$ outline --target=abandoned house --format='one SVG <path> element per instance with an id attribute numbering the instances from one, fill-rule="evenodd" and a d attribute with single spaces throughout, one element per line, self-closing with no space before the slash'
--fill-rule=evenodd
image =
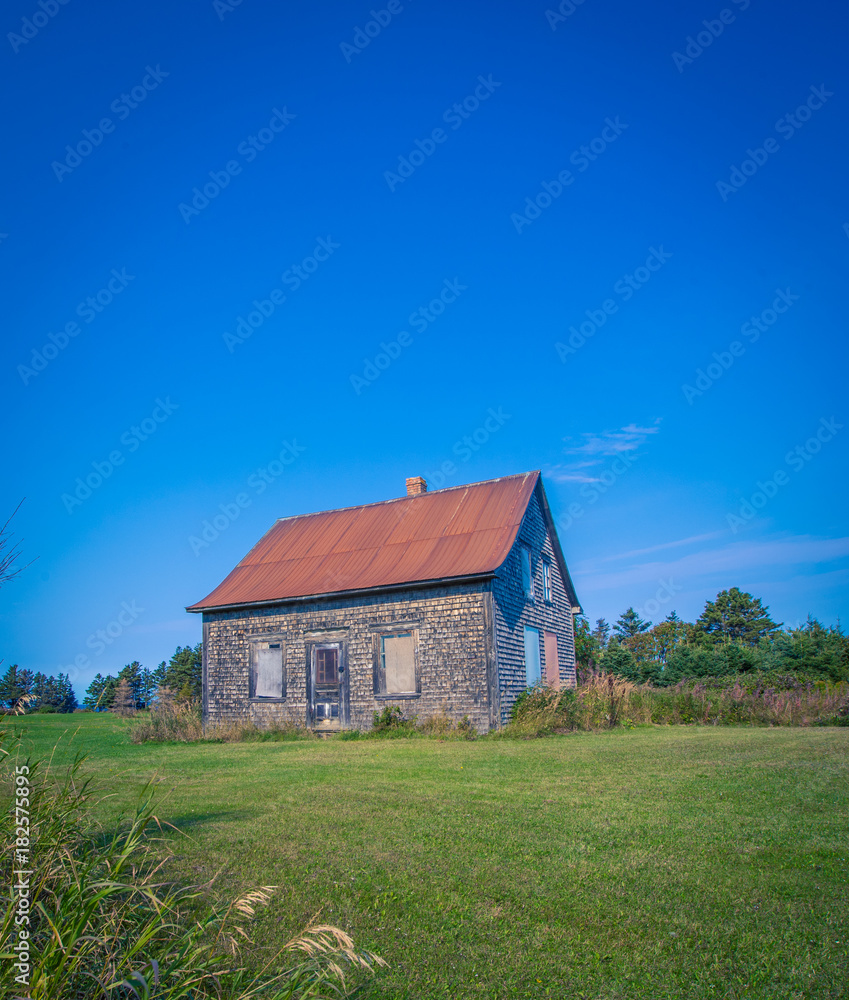
<path id="1" fill-rule="evenodd" d="M 280 518 L 218 587 L 187 611 L 203 614 L 203 712 L 209 722 L 250 719 L 259 725 L 289 721 L 320 730 L 371 728 L 373 713 L 389 703 L 421 719 L 444 712 L 458 722 L 465 715 L 480 733 L 504 724 L 516 697 L 531 684 L 575 685 L 574 616 L 580 609 L 559 543 L 539 472 L 531 472 L 429 492 L 422 477 L 407 479 L 407 496 L 354 507 Z"/>

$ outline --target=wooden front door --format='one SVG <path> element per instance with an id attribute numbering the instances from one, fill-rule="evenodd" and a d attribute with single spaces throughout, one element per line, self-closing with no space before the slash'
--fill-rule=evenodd
<path id="1" fill-rule="evenodd" d="M 309 725 L 316 729 L 335 730 L 341 729 L 347 718 L 347 671 L 343 656 L 343 643 L 316 643 L 312 649 L 310 672 L 311 686 L 309 704 Z"/>
<path id="2" fill-rule="evenodd" d="M 556 689 L 560 688 L 560 677 L 558 651 L 557 637 L 555 633 L 545 630 L 544 635 L 545 677 L 547 686 Z"/>

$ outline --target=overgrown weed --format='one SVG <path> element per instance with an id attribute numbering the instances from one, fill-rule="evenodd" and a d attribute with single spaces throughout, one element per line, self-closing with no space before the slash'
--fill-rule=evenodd
<path id="1" fill-rule="evenodd" d="M 130 738 L 133 743 L 158 742 L 173 742 L 192 743 L 199 742 L 222 743 L 253 742 L 275 742 L 318 738 L 311 730 L 291 722 L 274 722 L 264 727 L 259 726 L 252 720 L 238 720 L 204 725 L 199 706 L 192 702 L 165 701 L 153 707 L 148 715 L 130 726 Z"/>
<path id="2" fill-rule="evenodd" d="M 495 736 L 506 738 L 531 738 L 559 732 L 594 731 L 618 727 L 633 728 L 638 725 L 727 725 L 800 726 L 849 725 L 849 683 L 823 680 L 802 680 L 792 675 L 747 675 L 742 678 L 717 678 L 683 681 L 672 687 L 662 688 L 635 684 L 618 675 L 589 671 L 582 674 L 578 688 L 561 690 L 535 687 L 522 694 L 513 707 L 509 724 Z"/>

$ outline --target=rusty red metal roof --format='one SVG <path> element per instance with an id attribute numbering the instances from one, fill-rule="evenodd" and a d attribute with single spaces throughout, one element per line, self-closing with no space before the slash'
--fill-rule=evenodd
<path id="1" fill-rule="evenodd" d="M 360 506 L 279 519 L 223 582 L 204 599 L 186 609 L 190 611 L 263 603 L 335 593 L 490 574 L 506 560 L 540 475 L 538 471 L 527 473 Z"/>

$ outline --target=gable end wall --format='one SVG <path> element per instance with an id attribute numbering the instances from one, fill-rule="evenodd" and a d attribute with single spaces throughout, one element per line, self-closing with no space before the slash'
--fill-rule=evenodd
<path id="1" fill-rule="evenodd" d="M 494 601 L 495 637 L 498 672 L 501 725 L 506 724 L 511 709 L 517 698 L 527 687 L 524 653 L 524 626 L 530 626 L 540 631 L 542 672 L 545 677 L 545 653 L 542 633 L 546 630 L 557 634 L 560 685 L 564 687 L 574 687 L 576 682 L 573 624 L 571 607 L 546 525 L 537 489 L 535 490 L 510 554 L 492 582 Z M 531 551 L 535 595 L 532 603 L 525 597 L 522 584 L 522 549 L 526 545 Z M 552 604 L 546 604 L 543 600 L 542 556 L 552 564 Z"/>

